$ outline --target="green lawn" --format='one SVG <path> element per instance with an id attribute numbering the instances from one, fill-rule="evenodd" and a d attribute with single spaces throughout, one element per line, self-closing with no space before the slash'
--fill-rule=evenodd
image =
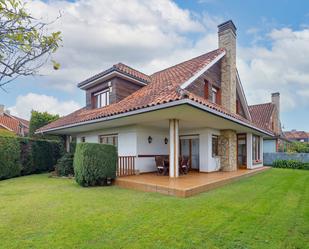
<path id="1" fill-rule="evenodd" d="M 85 188 L 80 187 L 72 180 L 64 179 L 48 178 L 46 174 L 23 177 L 7 180 L 0 182 L 0 248 L 110 248 L 255 248 L 309 248 L 309 171 L 281 169 L 273 169 L 255 176 L 247 178 L 221 188 L 186 199 L 166 196 L 155 193 L 146 193 L 121 189 L 117 187 L 107 187 Z"/>

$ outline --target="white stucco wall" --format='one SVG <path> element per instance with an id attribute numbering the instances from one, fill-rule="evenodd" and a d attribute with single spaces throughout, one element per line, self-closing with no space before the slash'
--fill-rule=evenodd
<path id="1" fill-rule="evenodd" d="M 137 127 L 135 126 L 126 126 L 128 127 L 123 127 L 111 129 L 101 130 L 77 134 L 77 143 L 81 142 L 81 137 L 85 137 L 85 142 L 94 143 L 98 143 L 99 141 L 99 135 L 118 134 L 118 155 L 121 156 L 137 156 Z"/>
<path id="2" fill-rule="evenodd" d="M 168 129 L 159 129 L 151 127 L 143 127 L 139 126 L 141 127 L 137 127 L 137 155 L 139 156 L 136 161 L 136 168 L 140 170 L 140 172 L 149 172 L 156 171 L 156 166 L 154 157 L 143 157 L 141 156 L 154 155 L 169 155 L 169 143 L 167 144 L 164 143 L 164 139 L 167 138 L 169 139 L 169 133 Z M 152 141 L 150 144 L 147 140 L 150 135 L 152 137 Z"/>
<path id="3" fill-rule="evenodd" d="M 81 142 L 81 137 L 85 137 L 86 142 L 99 143 L 99 135 L 118 134 L 118 152 L 119 156 L 136 156 L 136 169 L 140 170 L 140 172 L 149 172 L 156 171 L 155 159 L 151 155 L 169 155 L 169 140 L 167 145 L 164 143 L 164 139 L 169 137 L 169 132 L 168 128 L 164 129 L 142 126 L 126 126 L 128 127 L 123 127 L 111 129 L 101 130 L 77 134 L 77 142 Z M 199 168 L 201 172 L 210 172 L 218 170 L 220 167 L 220 161 L 218 157 L 216 158 L 212 157 L 212 135 L 220 135 L 220 131 L 212 129 L 204 128 L 205 129 L 200 129 L 181 131 L 178 135 L 198 135 L 199 139 Z M 148 137 L 152 136 L 152 142 L 148 144 Z"/>
<path id="4" fill-rule="evenodd" d="M 276 140 L 264 140 L 263 143 L 264 153 L 275 153 L 276 151 Z"/>

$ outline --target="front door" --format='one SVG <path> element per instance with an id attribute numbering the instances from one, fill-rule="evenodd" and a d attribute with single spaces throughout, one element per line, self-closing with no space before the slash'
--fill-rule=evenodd
<path id="1" fill-rule="evenodd" d="M 180 136 L 180 156 L 188 156 L 190 161 L 189 164 L 190 169 L 199 169 L 199 137 L 197 136 Z"/>
<path id="2" fill-rule="evenodd" d="M 246 138 L 246 134 L 237 134 L 237 162 L 238 168 L 242 168 L 241 169 L 247 168 L 247 147 Z"/>

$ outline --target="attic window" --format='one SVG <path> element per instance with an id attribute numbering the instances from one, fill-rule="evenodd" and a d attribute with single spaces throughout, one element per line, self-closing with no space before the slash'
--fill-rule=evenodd
<path id="1" fill-rule="evenodd" d="M 94 105 L 92 106 L 96 106 L 94 107 L 99 108 L 109 105 L 109 93 L 110 93 L 109 89 L 106 89 L 104 90 L 93 94 L 94 98 L 93 97 L 94 101 Z"/>
<path id="2" fill-rule="evenodd" d="M 211 93 L 210 98 L 211 102 L 215 103 L 219 105 L 221 104 L 221 92 L 219 88 L 212 86 L 211 91 Z"/>

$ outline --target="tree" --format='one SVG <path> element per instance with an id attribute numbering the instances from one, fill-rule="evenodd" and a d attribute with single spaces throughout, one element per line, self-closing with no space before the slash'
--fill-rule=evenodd
<path id="1" fill-rule="evenodd" d="M 303 142 L 298 142 L 294 141 L 296 142 L 292 142 L 289 147 L 288 151 L 290 152 L 303 153 L 309 153 L 309 143 Z"/>
<path id="2" fill-rule="evenodd" d="M 40 112 L 32 110 L 31 115 L 29 131 L 29 136 L 32 137 L 36 137 L 52 139 L 57 138 L 54 136 L 48 136 L 36 135 L 35 132 L 38 129 L 49 123 L 59 119 L 59 115 L 56 115 L 50 114 L 47 112 Z"/>
<path id="3" fill-rule="evenodd" d="M 37 74 L 39 68 L 45 64 L 49 59 L 51 54 L 57 51 L 61 41 L 61 32 L 56 32 L 48 33 L 47 28 L 51 23 L 43 22 L 40 20 L 35 18 L 30 14 L 28 13 L 22 0 L 0 0 L 0 86 L 4 91 L 4 86 L 15 79 L 20 76 L 27 76 Z M 58 69 L 60 65 L 54 61 L 54 69 Z"/>

